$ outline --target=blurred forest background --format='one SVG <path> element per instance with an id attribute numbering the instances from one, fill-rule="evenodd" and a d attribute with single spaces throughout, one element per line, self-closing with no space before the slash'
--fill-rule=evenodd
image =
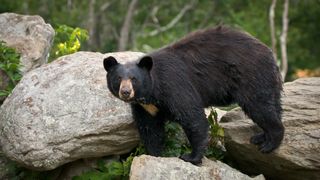
<path id="1" fill-rule="evenodd" d="M 200 29 L 211 27 L 222 24 L 240 29 L 248 32 L 272 48 L 272 42 L 269 17 L 272 2 L 276 2 L 274 9 L 274 21 L 277 58 L 281 59 L 280 37 L 282 33 L 283 23 L 284 0 L 173 0 L 169 1 L 151 0 L 90 0 L 86 1 L 76 0 L 0 0 L 0 13 L 7 12 L 13 12 L 21 14 L 40 15 L 58 31 L 62 24 L 72 27 L 79 27 L 88 31 L 89 38 L 81 43 L 81 50 L 107 52 L 129 50 L 136 51 L 149 52 L 173 42 L 179 39 L 190 32 Z M 312 76 L 320 76 L 320 49 L 320 0 L 290 0 L 288 8 L 288 27 L 286 43 L 288 64 L 288 73 L 285 81 L 289 81 L 299 77 Z"/>

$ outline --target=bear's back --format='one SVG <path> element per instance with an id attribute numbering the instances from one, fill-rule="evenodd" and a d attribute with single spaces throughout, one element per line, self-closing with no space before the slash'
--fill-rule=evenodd
<path id="1" fill-rule="evenodd" d="M 273 86 L 279 83 L 279 73 L 271 50 L 258 40 L 248 34 L 225 27 L 218 27 L 205 30 L 201 30 L 190 34 L 175 43 L 150 54 L 154 60 L 154 68 L 153 75 L 169 86 L 176 86 L 172 82 L 186 83 L 196 88 L 200 95 L 211 96 L 218 94 L 224 94 L 228 95 L 231 90 L 239 89 L 239 87 L 248 87 L 255 83 L 260 82 L 265 86 Z M 267 79 L 271 79 L 271 81 L 262 82 Z M 211 102 L 204 102 L 206 104 Z"/>

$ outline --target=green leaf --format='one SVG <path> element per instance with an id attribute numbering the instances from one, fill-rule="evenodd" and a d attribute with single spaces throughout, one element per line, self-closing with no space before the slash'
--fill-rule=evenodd
<path id="1" fill-rule="evenodd" d="M 0 97 L 5 97 L 9 95 L 11 93 L 9 92 L 4 90 L 0 90 Z"/>
<path id="2" fill-rule="evenodd" d="M 217 135 L 221 137 L 224 137 L 224 130 L 221 126 L 217 131 Z"/>
<path id="3" fill-rule="evenodd" d="M 123 176 L 129 176 L 131 166 L 133 159 L 134 158 L 132 154 L 126 159 L 127 160 L 123 162 Z"/>
<path id="4" fill-rule="evenodd" d="M 76 176 L 71 179 L 73 180 L 105 180 L 110 179 L 110 177 L 107 173 L 96 171 L 89 171 L 84 173 L 80 176 Z"/>
<path id="5" fill-rule="evenodd" d="M 108 172 L 108 170 L 105 163 L 102 159 L 99 159 L 97 162 L 98 169 L 103 172 Z"/>
<path id="6" fill-rule="evenodd" d="M 124 170 L 123 165 L 122 163 L 115 161 L 114 161 L 110 163 L 107 168 L 108 168 L 108 174 L 111 176 L 119 176 L 123 175 Z"/>

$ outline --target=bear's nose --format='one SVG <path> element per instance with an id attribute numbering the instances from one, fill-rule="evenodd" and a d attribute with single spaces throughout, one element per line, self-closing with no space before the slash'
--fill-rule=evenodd
<path id="1" fill-rule="evenodd" d="M 131 92 L 131 90 L 129 89 L 122 89 L 121 92 L 122 97 L 127 98 L 130 96 Z"/>

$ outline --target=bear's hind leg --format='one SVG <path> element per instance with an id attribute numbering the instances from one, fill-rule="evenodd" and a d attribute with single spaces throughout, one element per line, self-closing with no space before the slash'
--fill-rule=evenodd
<path id="1" fill-rule="evenodd" d="M 260 145 L 264 142 L 266 141 L 265 133 L 263 132 L 261 133 L 259 133 L 251 137 L 250 142 L 255 145 Z"/>
<path id="2" fill-rule="evenodd" d="M 250 141 L 252 144 L 259 145 L 259 150 L 263 153 L 270 153 L 280 145 L 283 138 L 284 132 L 284 128 L 281 121 L 281 109 L 280 102 L 275 102 L 265 101 L 267 102 L 256 101 L 255 104 L 243 104 L 239 103 L 239 104 L 245 112 L 264 132 L 255 135 L 251 137 Z"/>
<path id="3" fill-rule="evenodd" d="M 165 135 L 164 122 L 163 118 L 157 115 L 154 116 L 150 114 L 146 111 L 144 109 L 141 105 L 137 104 L 132 104 L 131 106 L 134 119 L 137 124 L 137 127 L 139 132 L 140 138 L 145 147 L 148 154 L 154 156 L 161 156 L 162 151 L 164 147 L 164 141 Z"/>

